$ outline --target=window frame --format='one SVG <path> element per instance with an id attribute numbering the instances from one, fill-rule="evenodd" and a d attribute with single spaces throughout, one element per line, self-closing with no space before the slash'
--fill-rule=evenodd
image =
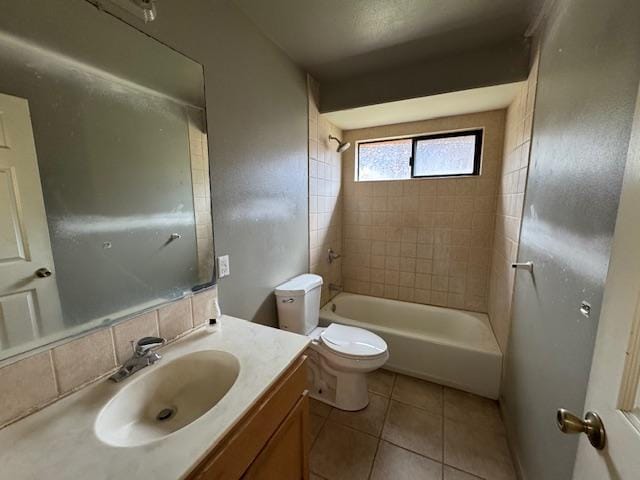
<path id="1" fill-rule="evenodd" d="M 366 141 L 361 141 L 357 142 L 358 150 L 357 149 L 356 182 L 386 181 L 398 181 L 416 179 L 479 176 L 481 167 L 484 128 L 473 128 L 471 129 L 402 137 L 396 137 Z M 443 138 L 451 138 L 460 136 L 475 136 L 473 171 L 469 173 L 450 174 L 442 175 L 415 175 L 415 164 L 414 160 L 418 141 L 435 140 Z M 411 155 L 409 159 L 410 175 L 408 178 L 396 179 L 391 178 L 376 180 L 360 180 L 360 146 L 364 144 L 371 144 L 387 142 L 396 140 L 411 140 Z"/>

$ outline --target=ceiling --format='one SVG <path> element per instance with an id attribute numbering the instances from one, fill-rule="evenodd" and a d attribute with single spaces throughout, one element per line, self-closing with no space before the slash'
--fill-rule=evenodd
<path id="1" fill-rule="evenodd" d="M 512 83 L 449 93 L 444 94 L 380 104 L 323 114 L 331 123 L 343 130 L 348 130 L 415 121 L 501 109 L 509 106 L 516 96 L 523 82 Z"/>
<path id="2" fill-rule="evenodd" d="M 232 0 L 254 22 L 263 33 L 283 49 L 293 60 L 321 82 L 339 79 L 413 63 L 511 39 L 520 39 L 542 5 L 542 0 L 268 0 Z"/>

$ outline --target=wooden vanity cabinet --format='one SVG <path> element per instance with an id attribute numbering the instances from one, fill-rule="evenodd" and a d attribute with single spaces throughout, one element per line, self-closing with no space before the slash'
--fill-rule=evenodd
<path id="1" fill-rule="evenodd" d="M 266 480 L 307 480 L 309 476 L 308 462 L 309 442 L 309 425 L 306 362 L 306 356 L 301 356 L 294 363 L 258 401 L 251 409 L 193 471 L 188 476 L 188 480 L 233 480 L 237 479 Z"/>

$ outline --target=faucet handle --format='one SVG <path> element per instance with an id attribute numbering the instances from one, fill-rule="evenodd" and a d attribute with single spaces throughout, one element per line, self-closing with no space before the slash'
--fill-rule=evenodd
<path id="1" fill-rule="evenodd" d="M 141 355 L 145 354 L 149 351 L 162 345 L 166 343 L 166 339 L 159 337 L 148 336 L 140 339 L 136 342 L 135 351 L 136 354 Z"/>

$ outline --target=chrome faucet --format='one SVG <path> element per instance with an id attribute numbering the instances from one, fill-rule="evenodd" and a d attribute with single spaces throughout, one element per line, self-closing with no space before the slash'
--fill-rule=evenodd
<path id="1" fill-rule="evenodd" d="M 118 371 L 108 378 L 115 382 L 119 382 L 132 375 L 138 371 L 159 361 L 162 356 L 153 350 L 163 345 L 167 341 L 163 338 L 157 337 L 143 337 L 136 342 L 133 348 L 134 352 L 132 357 L 126 361 Z"/>

